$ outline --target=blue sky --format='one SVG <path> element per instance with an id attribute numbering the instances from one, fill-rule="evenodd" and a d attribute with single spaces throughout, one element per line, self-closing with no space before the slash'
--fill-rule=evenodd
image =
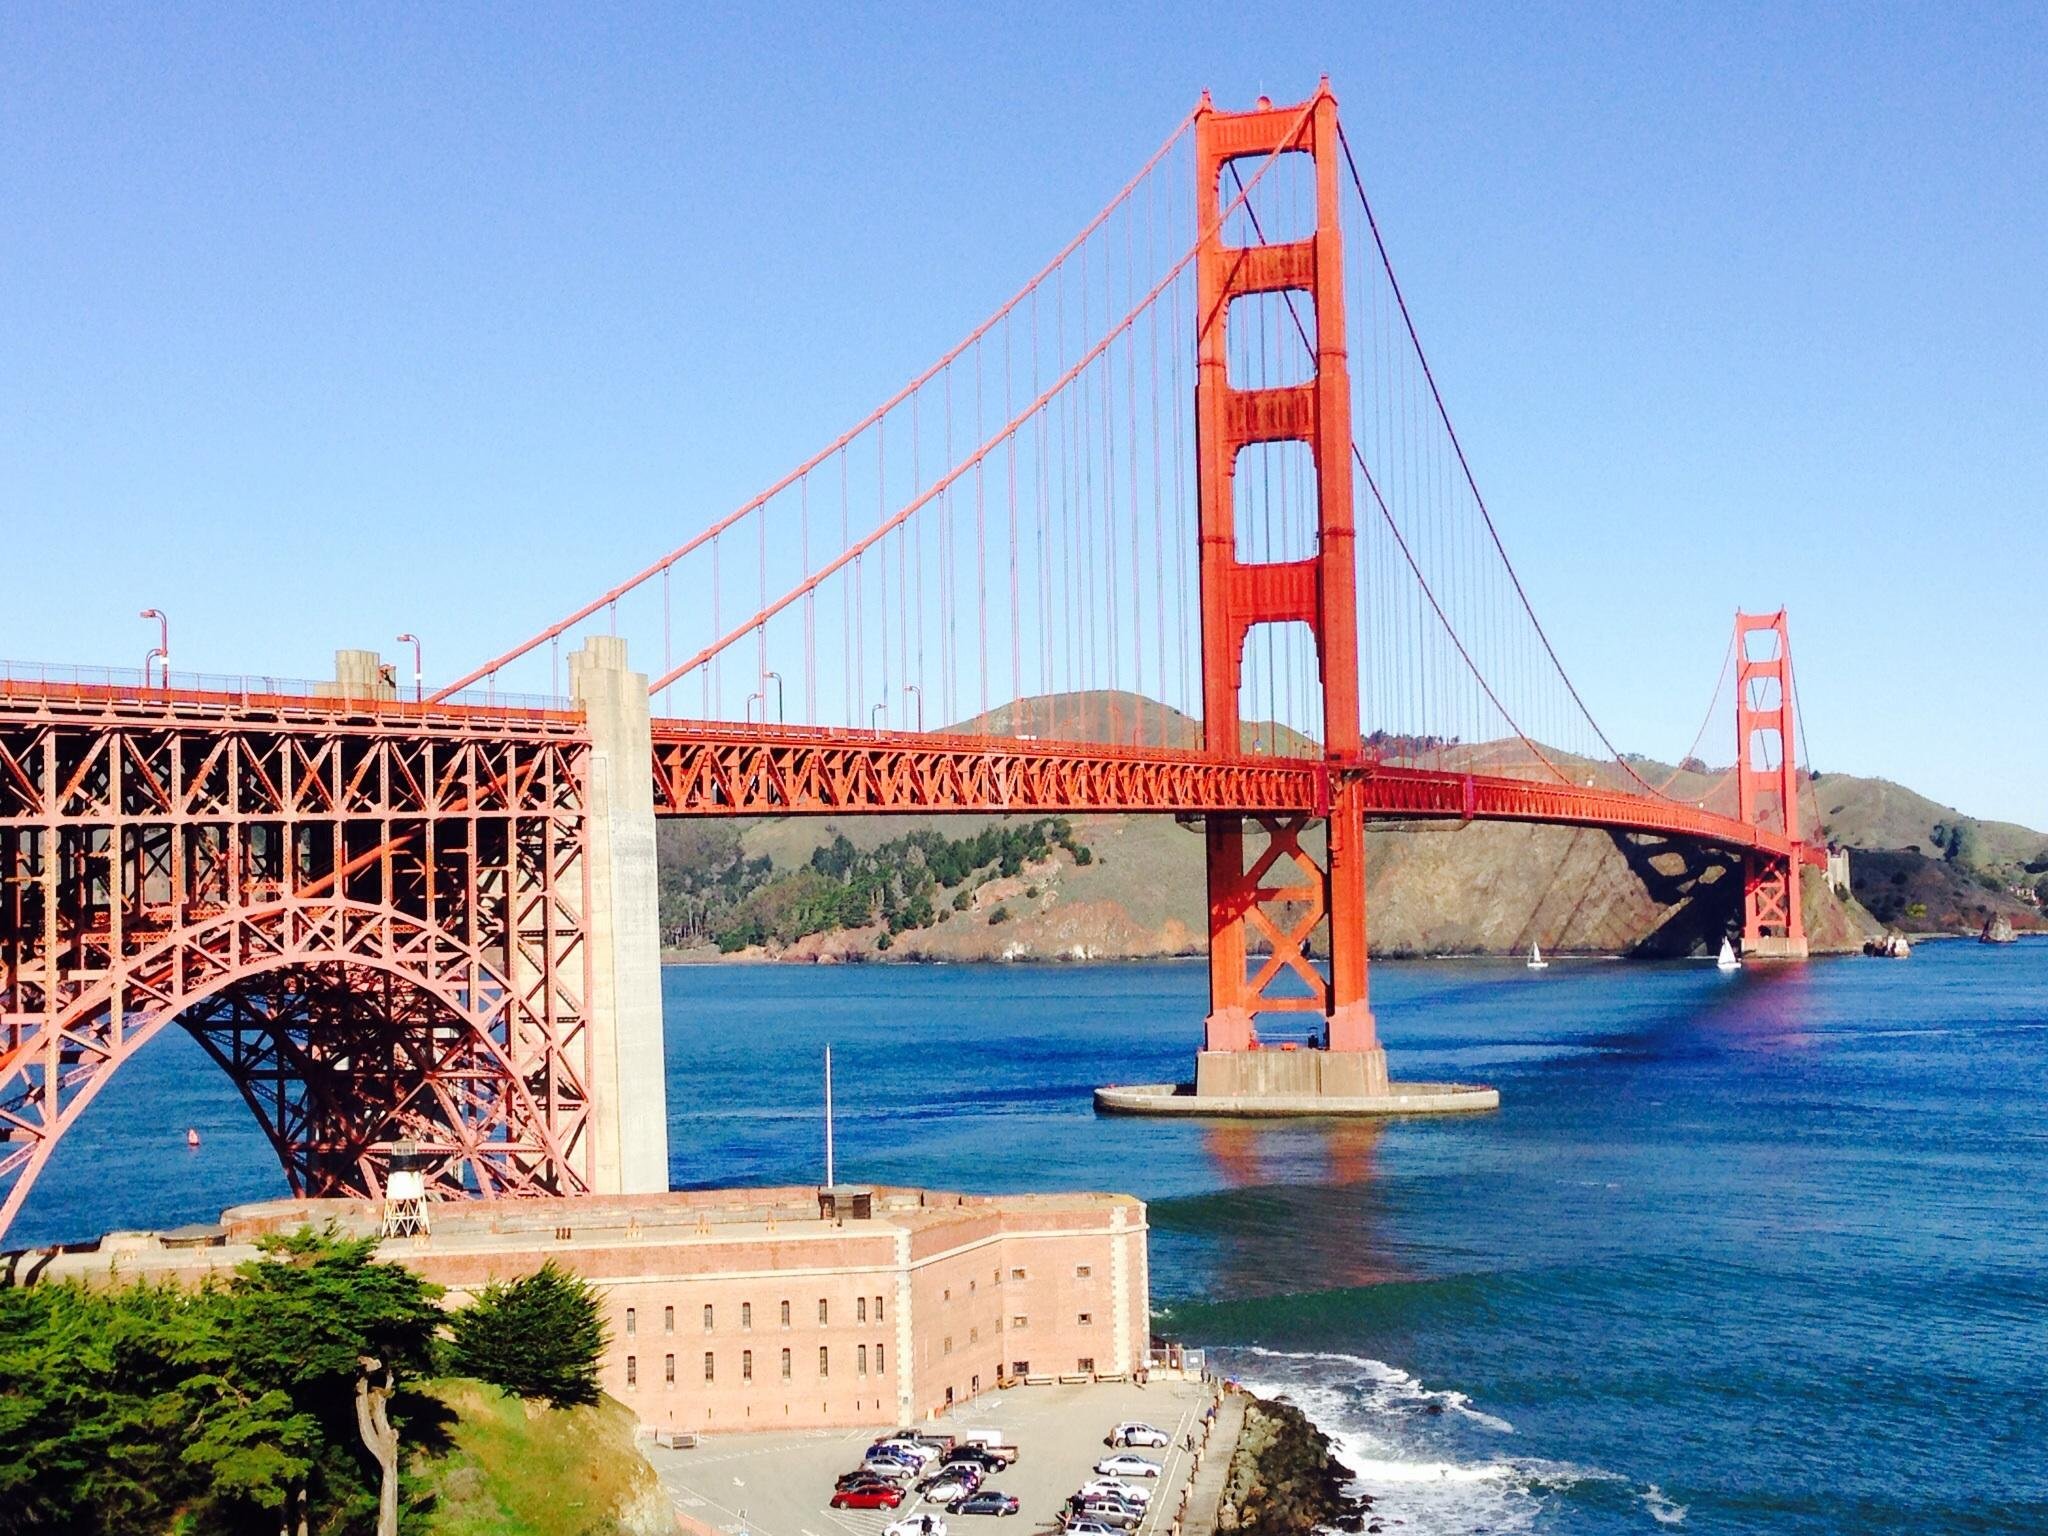
<path id="1" fill-rule="evenodd" d="M 821 445 L 964 333 L 1101 205 L 1207 86 L 1221 105 L 1303 97 L 1328 72 L 1434 363 L 1518 569 L 1594 710 L 1618 744 L 1670 756 L 1692 738 L 1736 608 L 1789 605 L 1807 725 L 1819 766 L 1893 777 L 1973 813 L 2048 824 L 2043 602 L 2048 546 L 2048 132 L 2041 109 L 2048 13 L 2036 7 L 1349 6 L 1242 7 L 561 8 L 10 8 L 0 26 L 0 657 L 135 665 L 151 639 L 136 610 L 169 609 L 179 669 L 320 676 L 334 647 L 422 632 L 432 676 L 481 659 L 666 549 Z"/>

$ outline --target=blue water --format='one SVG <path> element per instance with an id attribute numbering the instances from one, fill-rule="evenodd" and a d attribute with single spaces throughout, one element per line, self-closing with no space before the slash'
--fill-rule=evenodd
<path id="1" fill-rule="evenodd" d="M 1906 963 L 1848 959 L 1723 977 L 1708 966 L 1560 961 L 1540 975 L 1506 963 L 1380 965 L 1374 1004 L 1400 1076 L 1489 1080 L 1504 1093 L 1498 1115 L 1389 1125 L 1230 1125 L 1095 1119 L 1092 1085 L 1182 1075 L 1202 1008 L 1204 972 L 1185 963 L 1098 968 L 681 968 L 666 972 L 673 1179 L 684 1186 L 813 1179 L 819 1173 L 818 1047 L 835 1045 L 842 1176 L 992 1190 L 1082 1186 L 1130 1190 L 1152 1202 L 1154 1291 L 1163 1327 L 1210 1346 L 1248 1382 L 1291 1393 L 1337 1434 L 1391 1531 L 2043 1531 L 2048 1525 L 2048 943 L 1927 945 Z M 183 1037 L 164 1037 L 110 1086 L 40 1183 L 9 1245 L 213 1216 L 221 1205 L 282 1188 L 266 1147 L 227 1085 Z M 180 1145 L 187 1123 L 205 1134 L 197 1153 Z"/>

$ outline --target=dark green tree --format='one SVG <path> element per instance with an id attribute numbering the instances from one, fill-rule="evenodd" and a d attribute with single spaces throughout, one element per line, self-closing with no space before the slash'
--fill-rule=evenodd
<path id="1" fill-rule="evenodd" d="M 407 1379 L 430 1373 L 443 1314 L 435 1302 L 442 1291 L 401 1266 L 375 1261 L 376 1238 L 343 1239 L 330 1230 L 264 1238 L 262 1257 L 238 1267 L 221 1319 L 221 1343 L 240 1399 L 220 1401 L 209 1460 L 217 1475 L 245 1479 L 255 1488 L 283 1473 L 257 1460 L 247 1416 L 273 1392 L 282 1394 L 293 1411 L 318 1426 L 323 1445 L 313 1479 L 330 1502 L 345 1501 L 354 1480 L 355 1458 L 346 1450 L 353 1436 L 376 1465 L 376 1529 L 379 1536 L 397 1536 L 400 1421 L 393 1418 L 394 1402 Z M 303 1480 L 293 1494 L 302 1509 L 309 1490 Z"/>
<path id="2" fill-rule="evenodd" d="M 476 1377 L 522 1397 L 546 1399 L 557 1407 L 593 1403 L 599 1398 L 598 1365 L 608 1336 L 595 1291 L 579 1277 L 559 1268 L 550 1260 L 534 1273 L 513 1282 L 493 1282 L 453 1317 L 450 1364 L 457 1373 Z"/>

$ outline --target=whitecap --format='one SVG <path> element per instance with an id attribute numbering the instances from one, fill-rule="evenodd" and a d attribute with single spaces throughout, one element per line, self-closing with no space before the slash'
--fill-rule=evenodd
<path id="1" fill-rule="evenodd" d="M 1683 1523 L 1687 1512 L 1687 1506 L 1678 1504 L 1667 1496 L 1655 1483 L 1645 1486 L 1639 1498 L 1652 1518 L 1661 1525 L 1674 1525 Z"/>

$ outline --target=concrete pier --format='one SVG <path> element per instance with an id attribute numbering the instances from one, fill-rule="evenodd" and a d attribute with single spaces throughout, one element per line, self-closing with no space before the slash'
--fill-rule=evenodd
<path id="1" fill-rule="evenodd" d="M 651 774 L 651 718 L 646 676 L 629 670 L 623 638 L 593 635 L 570 658 L 571 695 L 586 711 L 592 743 L 586 806 L 588 820 L 586 940 L 592 960 L 588 1010 L 591 1045 L 589 1173 L 596 1193 L 654 1194 L 669 1189 L 659 943 L 656 841 Z"/>
<path id="2" fill-rule="evenodd" d="M 1211 1116 L 1235 1118 L 1390 1117 L 1481 1112 L 1499 1108 L 1499 1090 L 1480 1084 L 1418 1083 L 1390 1083 L 1383 1093 L 1358 1095 L 1268 1092 L 1250 1092 L 1228 1095 L 1202 1093 L 1196 1084 L 1151 1084 L 1107 1086 L 1094 1090 L 1094 1102 L 1097 1113 L 1155 1116 Z"/>

